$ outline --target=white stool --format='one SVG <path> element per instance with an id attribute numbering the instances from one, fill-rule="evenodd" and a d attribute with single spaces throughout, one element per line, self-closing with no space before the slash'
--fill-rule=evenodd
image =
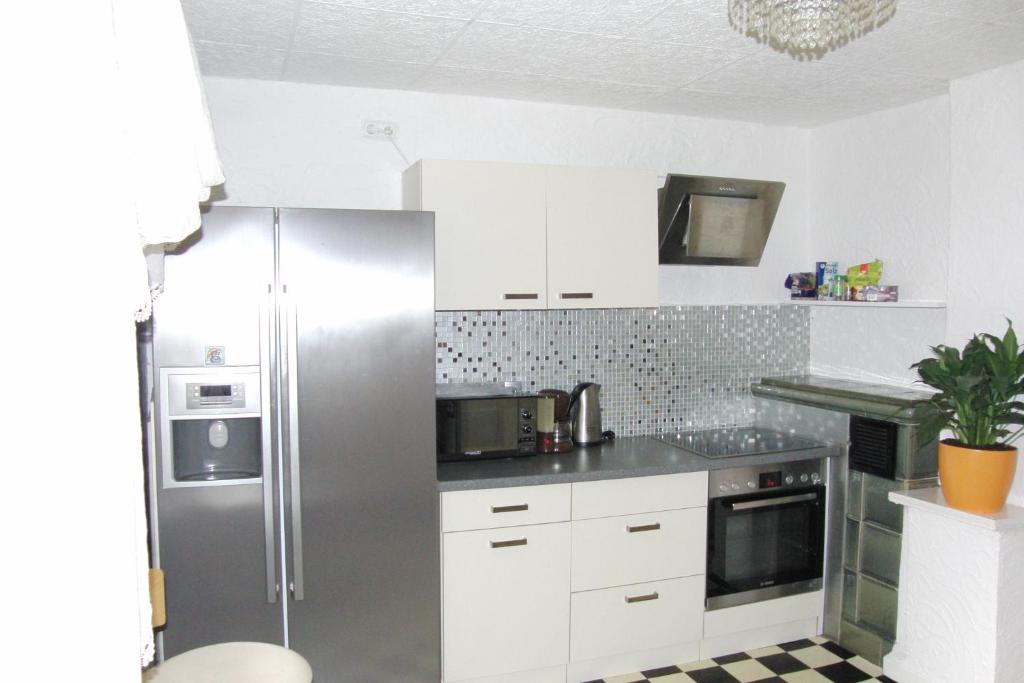
<path id="1" fill-rule="evenodd" d="M 144 672 L 142 678 L 143 683 L 312 683 L 312 672 L 310 666 L 302 656 L 281 646 L 256 642 L 229 642 L 197 648 L 175 656 Z"/>

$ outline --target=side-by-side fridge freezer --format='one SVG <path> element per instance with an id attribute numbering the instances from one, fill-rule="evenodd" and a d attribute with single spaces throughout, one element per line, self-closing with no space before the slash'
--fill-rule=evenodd
<path id="1" fill-rule="evenodd" d="M 310 661 L 316 683 L 439 680 L 440 577 L 434 422 L 433 216 L 416 212 L 217 207 L 204 213 L 202 231 L 165 258 L 165 293 L 156 300 L 152 328 L 153 438 L 148 461 L 153 559 L 166 573 L 167 624 L 161 635 L 164 658 L 217 641 L 260 641 L 287 645 Z"/>

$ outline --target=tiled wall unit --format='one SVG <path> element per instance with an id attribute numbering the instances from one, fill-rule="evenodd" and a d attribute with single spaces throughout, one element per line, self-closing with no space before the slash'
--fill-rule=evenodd
<path id="1" fill-rule="evenodd" d="M 436 379 L 440 383 L 517 381 L 527 390 L 554 388 L 569 390 L 580 381 L 600 383 L 603 426 L 621 436 L 753 424 L 754 410 L 748 386 L 763 377 L 807 372 L 809 361 L 809 308 L 783 304 L 773 305 L 686 306 L 637 309 L 522 311 L 461 311 L 436 313 Z"/>

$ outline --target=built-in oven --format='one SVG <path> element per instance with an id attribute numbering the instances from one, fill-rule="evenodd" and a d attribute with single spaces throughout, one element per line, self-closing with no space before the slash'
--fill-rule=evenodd
<path id="1" fill-rule="evenodd" d="M 706 590 L 706 608 L 712 610 L 818 590 L 822 587 L 826 510 L 825 461 L 817 459 L 789 463 L 710 471 L 709 479 Z"/>

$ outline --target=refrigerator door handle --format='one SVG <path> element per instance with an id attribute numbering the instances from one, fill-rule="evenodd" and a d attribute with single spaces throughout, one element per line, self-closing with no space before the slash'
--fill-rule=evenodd
<path id="1" fill-rule="evenodd" d="M 289 589 L 294 600 L 304 600 L 302 527 L 301 472 L 298 415 L 298 399 L 297 376 L 298 357 L 297 338 L 297 310 L 291 298 L 286 292 L 284 309 L 286 333 L 285 353 L 286 357 L 287 413 L 287 440 L 290 487 L 292 566 L 292 580 L 289 584 Z"/>
<path id="2" fill-rule="evenodd" d="M 272 328 L 274 320 L 270 313 L 272 296 L 268 290 L 268 298 L 259 308 L 259 326 L 261 417 L 261 448 L 262 470 L 263 519 L 265 536 L 266 587 L 266 601 L 272 604 L 277 602 L 280 587 L 277 579 L 276 562 L 277 557 L 274 512 L 273 446 L 272 421 L 274 411 L 272 407 L 272 363 L 276 362 L 275 354 L 271 343 L 273 336 Z"/>

